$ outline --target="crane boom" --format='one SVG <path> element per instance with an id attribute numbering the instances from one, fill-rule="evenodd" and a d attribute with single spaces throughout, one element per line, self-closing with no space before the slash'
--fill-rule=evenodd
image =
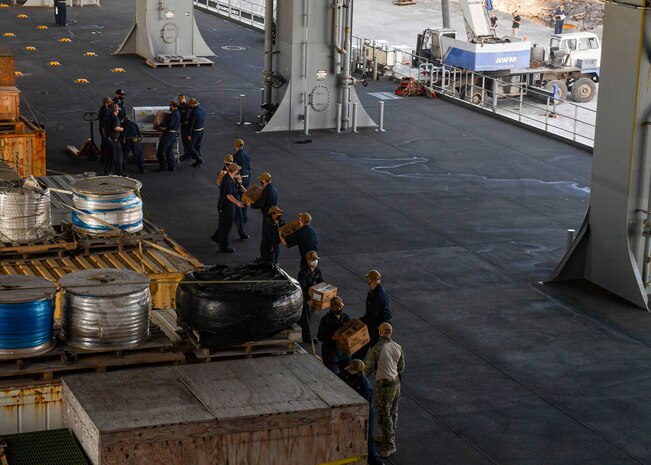
<path id="1" fill-rule="evenodd" d="M 460 0 L 465 24 L 465 27 L 469 42 L 476 42 L 486 37 L 494 37 L 490 27 L 490 21 L 485 1 L 483 0 Z"/>

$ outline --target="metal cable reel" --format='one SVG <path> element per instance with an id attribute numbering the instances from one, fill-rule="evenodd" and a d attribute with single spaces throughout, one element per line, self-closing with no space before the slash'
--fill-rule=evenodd
<path id="1" fill-rule="evenodd" d="M 131 348 L 145 342 L 149 335 L 149 322 L 151 301 L 149 276 L 126 269 L 90 269 L 71 273 L 62 277 L 60 281 L 62 292 L 62 321 L 61 338 L 70 345 L 85 349 L 98 349 Z"/>
<path id="2" fill-rule="evenodd" d="M 140 231 L 143 227 L 143 204 L 139 194 L 142 183 L 134 179 L 117 176 L 98 176 L 74 180 L 71 185 L 73 192 L 73 202 L 75 209 L 72 216 L 73 228 L 80 233 L 90 235 L 116 234 L 117 230 L 133 233 Z"/>
<path id="3" fill-rule="evenodd" d="M 24 180 L 17 181 L 5 180 L 0 180 L 0 241 L 10 243 L 14 242 L 23 243 L 36 241 L 52 235 L 53 231 L 51 224 L 50 190 L 40 185 L 35 178 L 31 177 Z"/>

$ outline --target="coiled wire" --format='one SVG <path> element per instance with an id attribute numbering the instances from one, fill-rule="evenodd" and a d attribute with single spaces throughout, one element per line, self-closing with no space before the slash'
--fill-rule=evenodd
<path id="1" fill-rule="evenodd" d="M 18 185 L 11 181 L 1 181 L 0 186 L 0 242 L 30 242 L 40 240 L 53 234 L 51 223 L 50 189 L 42 188 L 35 179 L 31 178 L 24 181 Z"/>
<path id="2" fill-rule="evenodd" d="M 115 232 L 115 228 L 132 233 L 140 231 L 143 227 L 143 203 L 136 193 L 142 185 L 139 181 L 117 176 L 103 176 L 82 179 L 72 183 L 73 195 L 73 204 L 76 210 L 72 215 L 74 229 L 87 235 L 99 235 Z"/>
<path id="3" fill-rule="evenodd" d="M 60 281 L 62 289 L 62 327 L 61 338 L 69 344 L 83 349 L 97 349 L 130 348 L 145 342 L 149 335 L 150 301 L 149 278 L 145 275 L 128 270 L 108 269 L 98 269 L 74 272 L 64 276 Z"/>
<path id="4" fill-rule="evenodd" d="M 0 276 L 0 355 L 11 354 L 25 354 L 49 350 L 54 344 L 53 335 L 54 297 L 56 293 L 56 287 L 50 282 L 41 278 L 31 276 L 11 275 Z"/>

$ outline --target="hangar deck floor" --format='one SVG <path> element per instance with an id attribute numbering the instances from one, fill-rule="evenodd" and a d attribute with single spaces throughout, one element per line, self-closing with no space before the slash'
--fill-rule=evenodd
<path id="1" fill-rule="evenodd" d="M 127 107 L 165 104 L 179 92 L 198 98 L 208 114 L 204 148 L 206 163 L 197 170 L 184 163 L 176 172 L 133 175 L 142 180 L 146 211 L 151 218 L 205 263 L 245 262 L 258 256 L 260 214 L 250 211 L 250 241 L 233 241 L 237 254 L 221 255 L 209 238 L 217 224 L 215 176 L 234 138 L 243 138 L 252 154 L 253 172 L 271 171 L 287 218 L 308 210 L 320 235 L 321 267 L 327 281 L 337 285 L 352 317 L 362 315 L 367 288 L 363 274 L 373 268 L 380 270 L 391 299 L 396 339 L 405 349 L 407 358 L 398 431 L 398 452 L 386 462 L 403 465 L 561 464 L 566 465 L 651 463 L 651 445 L 645 429 L 651 428 L 651 317 L 585 283 L 542 284 L 563 254 L 566 228 L 578 227 L 587 206 L 591 159 L 590 154 L 441 100 L 414 97 L 386 101 L 386 133 L 365 129 L 356 134 L 319 131 L 307 137 L 297 133 L 259 134 L 255 124 L 238 127 L 238 94 L 247 94 L 247 120 L 254 122 L 260 95 L 263 35 L 199 12 L 198 26 L 216 54 L 214 67 L 151 69 L 139 57 L 111 55 L 127 33 L 134 12 L 133 0 L 104 1 L 102 7 L 69 8 L 69 27 L 55 27 L 51 9 L 20 9 L 30 17 L 18 20 L 19 7 L 0 9 L 0 33 L 13 32 L 15 37 L 0 37 L 0 44 L 16 53 L 23 114 L 44 122 L 48 137 L 47 163 L 53 174 L 100 170 L 98 163 L 73 159 L 63 150 L 67 144 L 80 145 L 89 134 L 82 112 L 98 110 L 103 96 L 112 96 L 117 87 L 126 90 Z M 360 98 L 371 115 L 377 115 L 378 99 L 370 93 L 393 91 L 393 84 L 377 82 L 360 89 Z M 298 272 L 298 253 L 292 249 L 281 253 L 281 264 L 290 274 Z M 89 85 L 74 84 L 76 78 L 89 79 Z M 60 61 L 61 67 L 47 67 L 49 61 Z M 125 73 L 110 72 L 115 67 L 125 68 Z"/>

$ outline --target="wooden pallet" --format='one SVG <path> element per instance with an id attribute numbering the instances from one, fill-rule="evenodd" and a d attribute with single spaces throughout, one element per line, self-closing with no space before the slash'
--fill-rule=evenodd
<path id="1" fill-rule="evenodd" d="M 58 340 L 56 347 L 44 354 L 17 356 L 0 359 L 0 379 L 19 378 L 31 377 L 41 380 L 50 380 L 58 378 L 64 374 L 83 372 L 87 371 L 104 372 L 108 370 L 136 366 L 149 366 L 161 364 L 180 364 L 185 363 L 185 354 L 176 351 L 176 345 L 155 325 L 150 325 L 151 334 L 148 341 L 134 348 L 128 349 L 85 350 L 73 347 Z"/>
<path id="2" fill-rule="evenodd" d="M 49 236 L 37 241 L 22 244 L 17 242 L 9 243 L 0 243 L 0 259 L 16 259 L 20 258 L 25 259 L 40 256 L 62 257 L 66 253 L 77 249 L 77 244 L 68 240 L 57 234 L 53 236 Z"/>
<path id="3" fill-rule="evenodd" d="M 258 341 L 253 341 L 221 350 L 213 350 L 205 348 L 200 348 L 195 336 L 191 333 L 187 335 L 194 346 L 193 353 L 197 359 L 207 362 L 214 360 L 233 359 L 250 358 L 262 356 L 285 355 L 290 354 L 305 353 L 304 349 L 297 344 L 301 341 L 301 330 L 296 324 L 292 328 L 282 331 L 271 338 Z"/>
<path id="4" fill-rule="evenodd" d="M 86 255 L 99 251 L 111 250 L 116 251 L 131 250 L 139 247 L 139 241 L 146 241 L 157 242 L 165 240 L 165 235 L 162 229 L 144 219 L 142 230 L 136 233 L 130 234 L 120 234 L 101 236 L 78 236 L 76 240 L 80 252 Z"/>
<path id="5" fill-rule="evenodd" d="M 196 66 L 198 67 L 207 65 L 210 66 L 214 66 L 214 62 L 205 58 L 199 57 L 188 57 L 169 55 L 162 55 L 152 59 L 147 59 L 146 64 L 152 68 L 165 67 L 170 68 L 174 66 L 179 66 L 183 67 L 190 66 Z"/>

